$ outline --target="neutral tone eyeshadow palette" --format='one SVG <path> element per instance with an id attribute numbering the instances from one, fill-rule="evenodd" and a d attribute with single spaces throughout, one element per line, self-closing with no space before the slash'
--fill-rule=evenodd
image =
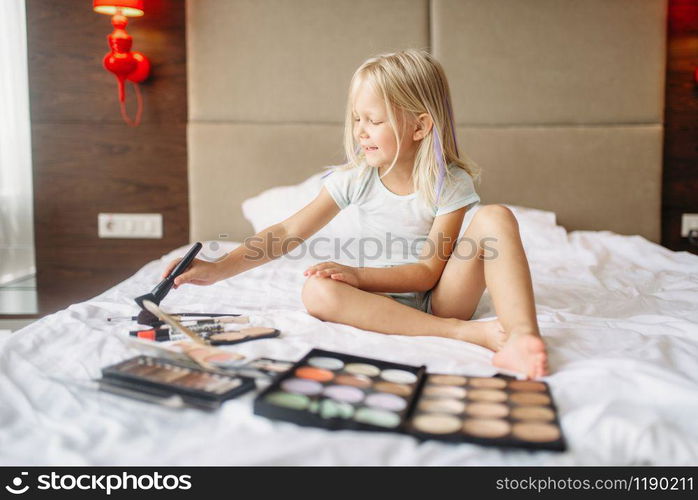
<path id="1" fill-rule="evenodd" d="M 547 384 L 541 381 L 519 380 L 506 377 L 471 377 L 441 374 L 428 374 L 421 388 L 420 397 L 407 423 L 407 432 L 423 439 L 438 439 L 450 441 L 464 441 L 487 445 L 564 451 L 565 444 L 554 403 Z"/>
<path id="2" fill-rule="evenodd" d="M 440 374 L 427 374 L 425 367 L 415 367 L 317 349 L 313 349 L 257 397 L 254 404 L 255 414 L 305 425 L 334 429 L 376 430 L 403 432 L 421 439 L 435 439 L 456 442 L 469 442 L 486 445 L 564 451 L 565 444 L 550 391 L 546 383 L 538 381 L 517 380 L 509 377 L 474 377 Z"/>
<path id="3" fill-rule="evenodd" d="M 102 369 L 103 377 L 100 382 L 106 386 L 115 386 L 132 391 L 139 391 L 153 396 L 164 397 L 168 395 L 179 395 L 185 402 L 195 406 L 215 408 L 227 400 L 238 396 L 255 388 L 255 383 L 252 378 L 206 370 L 173 360 L 141 355 Z"/>

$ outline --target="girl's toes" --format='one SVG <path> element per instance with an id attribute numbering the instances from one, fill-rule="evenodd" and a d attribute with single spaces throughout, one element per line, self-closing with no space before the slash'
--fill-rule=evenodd
<path id="1" fill-rule="evenodd" d="M 533 373 L 534 378 L 539 378 L 545 376 L 547 373 L 547 360 L 545 354 L 541 354 L 537 356 L 535 364 L 534 375 Z"/>

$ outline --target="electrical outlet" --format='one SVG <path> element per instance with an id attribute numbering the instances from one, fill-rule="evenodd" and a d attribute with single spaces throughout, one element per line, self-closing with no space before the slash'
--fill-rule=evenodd
<path id="1" fill-rule="evenodd" d="M 694 214 L 684 213 L 682 215 L 681 232 L 681 236 L 687 238 L 691 230 L 698 230 L 698 214 Z"/>
<path id="2" fill-rule="evenodd" d="M 126 238 L 149 239 L 157 239 L 162 238 L 163 233 L 162 226 L 162 214 L 130 214 L 108 213 L 100 213 L 98 216 L 98 234 L 100 238 Z"/>

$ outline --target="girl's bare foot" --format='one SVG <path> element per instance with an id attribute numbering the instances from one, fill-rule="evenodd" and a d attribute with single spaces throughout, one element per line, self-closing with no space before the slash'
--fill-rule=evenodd
<path id="1" fill-rule="evenodd" d="M 500 350 L 507 340 L 508 336 L 501 325 L 498 320 L 482 321 L 465 321 L 453 319 L 456 324 L 455 334 L 453 338 L 482 346 L 496 352 Z"/>
<path id="2" fill-rule="evenodd" d="M 508 370 L 524 374 L 529 378 L 538 378 L 548 374 L 547 354 L 544 342 L 540 336 L 532 333 L 516 333 L 512 333 L 498 352 L 494 356 L 492 361 L 494 366 Z"/>

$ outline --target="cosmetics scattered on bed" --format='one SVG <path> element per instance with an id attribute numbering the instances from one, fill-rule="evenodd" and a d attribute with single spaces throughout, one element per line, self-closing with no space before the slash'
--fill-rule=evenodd
<path id="1" fill-rule="evenodd" d="M 217 320 L 233 318 L 237 322 L 244 323 L 249 321 L 248 317 L 237 313 L 172 313 L 171 316 L 178 320 L 183 322 L 197 320 L 197 321 L 210 320 Z M 107 322 L 124 321 L 138 321 L 139 316 L 116 316 L 116 317 L 107 317 Z M 155 319 L 142 324 L 154 326 L 163 324 L 164 323 L 156 318 Z"/>
<path id="2" fill-rule="evenodd" d="M 416 367 L 322 350 L 313 349 L 255 398 L 254 409 L 255 414 L 305 425 L 334 429 L 375 430 L 404 432 L 422 439 L 435 439 L 456 442 L 469 442 L 487 445 L 563 451 L 565 444 L 550 391 L 546 383 L 538 381 L 526 381 L 505 377 L 472 377 L 426 373 L 425 367 Z"/>
<path id="3" fill-rule="evenodd" d="M 131 337 L 136 337 L 141 339 L 155 341 L 159 342 L 187 340 L 188 338 L 186 335 L 174 333 L 168 328 L 161 328 L 157 329 L 130 331 L 129 333 Z"/>
<path id="4" fill-rule="evenodd" d="M 175 395 L 179 396 L 184 403 L 192 406 L 212 409 L 218 407 L 225 401 L 254 389 L 255 384 L 252 378 L 231 374 L 210 371 L 172 360 L 141 355 L 102 369 L 102 378 L 99 382 L 104 389 L 115 388 L 138 394 L 142 394 L 165 399 Z"/>
<path id="5" fill-rule="evenodd" d="M 260 326 L 240 328 L 240 325 L 249 323 L 249 318 L 245 316 L 233 315 L 213 315 L 197 316 L 192 313 L 182 313 L 170 316 L 210 345 L 230 345 L 259 339 L 279 337 L 280 333 L 278 329 Z M 156 321 L 147 329 L 129 331 L 130 336 L 161 342 L 170 341 L 187 340 L 187 336 L 183 332 L 174 330 L 171 326 L 167 325 L 162 321 Z M 117 318 L 108 318 L 112 320 Z"/>
<path id="6" fill-rule="evenodd" d="M 218 333 L 211 333 L 204 336 L 204 338 L 210 345 L 232 345 L 244 342 L 255 340 L 278 337 L 280 334 L 280 330 L 268 327 L 260 327 L 251 327 L 233 331 L 226 331 Z"/>
<path id="7" fill-rule="evenodd" d="M 446 374 L 428 374 L 424 366 L 418 367 L 317 349 L 312 350 L 297 362 L 260 358 L 248 362 L 243 355 L 188 341 L 187 360 L 142 355 L 102 369 L 103 377 L 98 381 L 102 390 L 173 407 L 188 406 L 205 409 L 216 409 L 224 402 L 254 389 L 257 381 L 270 383 L 254 400 L 254 414 L 320 428 L 402 432 L 424 440 L 432 439 L 495 446 L 562 451 L 566 446 L 548 384 L 540 381 L 520 380 L 505 376 L 477 377 Z"/>
<path id="8" fill-rule="evenodd" d="M 251 327 L 240 329 L 226 329 L 220 326 L 215 327 L 199 328 L 189 326 L 189 329 L 198 335 L 202 340 L 211 345 L 231 345 L 254 340 L 278 337 L 281 332 L 277 329 L 266 327 Z M 161 327 L 156 329 L 130 331 L 129 335 L 134 337 L 161 342 L 162 341 L 170 341 L 187 340 L 188 336 L 173 331 L 167 327 Z"/>

